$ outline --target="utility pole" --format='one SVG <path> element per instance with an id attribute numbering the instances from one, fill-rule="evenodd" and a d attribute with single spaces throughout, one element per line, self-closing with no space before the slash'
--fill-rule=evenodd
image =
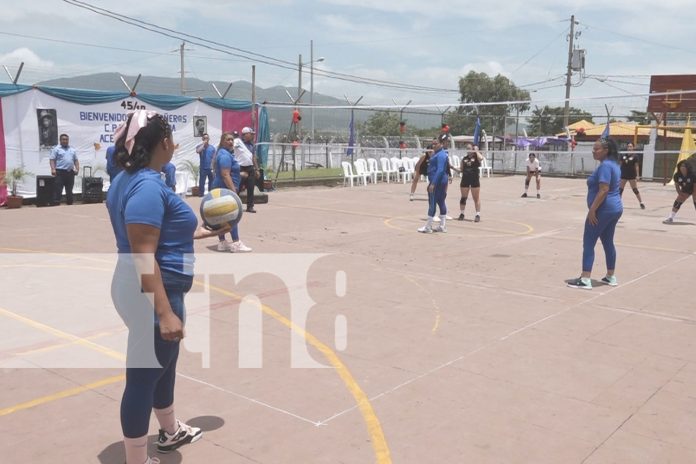
<path id="1" fill-rule="evenodd" d="M 298 104 L 302 96 L 302 56 L 303 55 L 299 54 L 298 61 L 298 82 L 297 99 L 296 104 Z M 297 126 L 297 135 L 301 141 L 301 136 L 300 121 L 298 121 Z M 298 109 L 299 111 L 299 106 Z"/>
<path id="2" fill-rule="evenodd" d="M 566 83 L 565 104 L 564 109 L 564 127 L 567 127 L 569 123 L 569 103 L 571 83 L 572 69 L 572 64 L 573 44 L 575 33 L 574 31 L 576 23 L 574 14 L 572 15 L 570 21 L 569 47 L 568 56 L 567 68 Z"/>
<path id="3" fill-rule="evenodd" d="M 185 42 L 182 41 L 181 45 L 180 46 L 180 85 L 181 95 L 184 96 L 185 94 L 185 77 L 184 62 L 184 58 Z"/>
<path id="4" fill-rule="evenodd" d="M 311 143 L 314 143 L 314 110 L 313 106 L 314 88 L 314 61 L 313 44 L 313 40 L 310 40 L 310 102 L 311 124 Z"/>
<path id="5" fill-rule="evenodd" d="M 257 121 L 257 111 L 258 109 L 256 105 L 256 72 L 255 65 L 252 65 L 252 81 L 251 85 L 252 85 L 251 91 L 252 113 L 251 112 L 252 120 L 252 127 L 256 133 L 258 132 Z"/>

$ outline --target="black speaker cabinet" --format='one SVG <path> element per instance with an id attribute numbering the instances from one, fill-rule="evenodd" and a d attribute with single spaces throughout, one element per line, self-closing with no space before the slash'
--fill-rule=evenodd
<path id="1" fill-rule="evenodd" d="M 55 184 L 56 178 L 52 176 L 41 175 L 36 177 L 36 206 L 40 207 L 45 206 L 49 206 L 53 201 L 55 190 Z"/>

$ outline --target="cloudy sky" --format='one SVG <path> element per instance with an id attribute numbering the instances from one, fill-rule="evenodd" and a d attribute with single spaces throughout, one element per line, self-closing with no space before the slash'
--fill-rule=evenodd
<path id="1" fill-rule="evenodd" d="M 314 44 L 314 57 L 325 59 L 315 65 L 314 91 L 352 100 L 364 95 L 363 104 L 407 103 L 446 106 L 456 102 L 458 79 L 471 70 L 504 75 L 531 93 L 534 104 L 561 106 L 564 97 L 570 15 L 576 15 L 577 46 L 587 51 L 585 76 L 574 75 L 571 98 L 622 96 L 627 97 L 576 101 L 571 104 L 602 115 L 606 105 L 616 113 L 631 108 L 645 110 L 646 99 L 635 95 L 648 93 L 650 74 L 693 73 L 696 50 L 693 46 L 696 13 L 691 0 L 615 0 L 611 2 L 592 0 L 465 1 L 453 0 L 261 0 L 257 2 L 222 0 L 122 0 L 117 2 L 102 0 L 0 0 L 0 63 L 14 72 L 22 60 L 26 64 L 19 83 L 29 84 L 52 78 L 113 71 L 132 76 L 137 74 L 179 77 L 179 33 L 199 37 L 185 51 L 186 76 L 209 80 L 251 80 L 251 64 L 256 64 L 257 84 L 263 88 L 278 85 L 297 86 L 297 55 L 310 62 L 310 39 Z M 99 7 L 171 30 L 170 37 L 148 31 L 75 5 Z M 323 71 L 425 88 L 430 90 L 376 86 L 327 77 Z M 204 47 L 204 40 L 218 42 L 225 53 Z M 237 55 L 249 56 L 248 51 L 262 56 L 255 61 Z M 303 87 L 310 88 L 307 73 Z"/>

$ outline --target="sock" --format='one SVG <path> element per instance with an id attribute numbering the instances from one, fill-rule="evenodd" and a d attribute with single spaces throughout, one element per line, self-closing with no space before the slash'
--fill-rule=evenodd
<path id="1" fill-rule="evenodd" d="M 440 221 L 441 219 L 440 226 L 443 228 L 445 228 L 446 224 L 446 215 L 440 215 Z"/>
<path id="2" fill-rule="evenodd" d="M 528 191 L 528 185 L 525 185 L 525 188 L 524 193 L 527 193 Z"/>
<path id="3" fill-rule="evenodd" d="M 128 438 L 124 437 L 124 443 L 126 454 L 126 464 L 142 464 L 148 461 L 147 451 L 148 439 L 147 435 L 136 438 Z"/>
<path id="4" fill-rule="evenodd" d="M 675 211 L 671 211 L 669 217 L 670 219 L 674 219 L 676 215 L 676 212 Z"/>
<path id="5" fill-rule="evenodd" d="M 433 221 L 434 217 L 431 217 L 429 216 L 426 222 L 426 227 L 431 228 L 432 226 Z"/>
<path id="6" fill-rule="evenodd" d="M 478 210 L 476 213 L 476 216 L 480 216 L 480 212 Z"/>
<path id="7" fill-rule="evenodd" d="M 177 430 L 178 426 L 175 414 L 173 405 L 163 409 L 159 409 L 153 408 L 161 429 L 165 430 L 169 434 L 174 434 Z"/>

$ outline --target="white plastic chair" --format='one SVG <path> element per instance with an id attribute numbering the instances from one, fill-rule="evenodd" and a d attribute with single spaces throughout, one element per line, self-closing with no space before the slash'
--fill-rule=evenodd
<path id="1" fill-rule="evenodd" d="M 411 158 L 407 157 L 401 160 L 401 165 L 404 169 L 399 171 L 399 176 L 402 180 L 404 184 L 405 183 L 412 180 L 413 173 L 415 167 Z"/>
<path id="2" fill-rule="evenodd" d="M 378 174 L 384 181 L 384 173 L 379 169 L 377 160 L 373 158 L 367 158 L 368 168 L 368 174 L 373 178 L 373 182 L 377 182 Z"/>
<path id="3" fill-rule="evenodd" d="M 176 194 L 185 199 L 188 188 L 188 183 L 189 175 L 185 172 L 181 172 L 177 171 L 175 174 L 175 183 L 176 181 L 175 190 Z"/>
<path id="4" fill-rule="evenodd" d="M 452 173 L 453 177 L 458 176 L 456 175 L 461 176 L 461 173 L 457 171 L 458 170 L 461 169 L 461 158 L 457 155 L 451 155 L 450 158 L 450 165 L 455 168 L 458 169 L 456 170 L 452 169 Z"/>
<path id="5" fill-rule="evenodd" d="M 398 170 L 392 164 L 389 158 L 384 157 L 380 158 L 380 162 L 383 174 L 387 179 L 388 184 L 393 174 L 395 180 L 399 179 L 398 178 Z"/>
<path id="6" fill-rule="evenodd" d="M 353 173 L 352 165 L 350 163 L 343 161 L 345 162 L 341 162 L 344 177 L 344 181 L 343 185 L 346 186 L 346 181 L 350 181 L 350 187 L 354 187 L 354 178 L 358 184 L 361 178 L 363 179 L 364 183 L 366 183 L 366 176 L 361 176 Z"/>
<path id="7" fill-rule="evenodd" d="M 367 179 L 372 177 L 368 170 L 367 160 L 360 158 L 354 161 L 355 175 L 363 179 L 365 186 L 367 183 Z M 376 179 L 373 181 L 376 182 Z"/>
<path id="8" fill-rule="evenodd" d="M 488 161 L 485 155 L 481 161 L 481 165 L 479 168 L 480 176 L 484 176 L 484 172 L 489 179 L 491 172 L 491 168 L 488 164 Z"/>

